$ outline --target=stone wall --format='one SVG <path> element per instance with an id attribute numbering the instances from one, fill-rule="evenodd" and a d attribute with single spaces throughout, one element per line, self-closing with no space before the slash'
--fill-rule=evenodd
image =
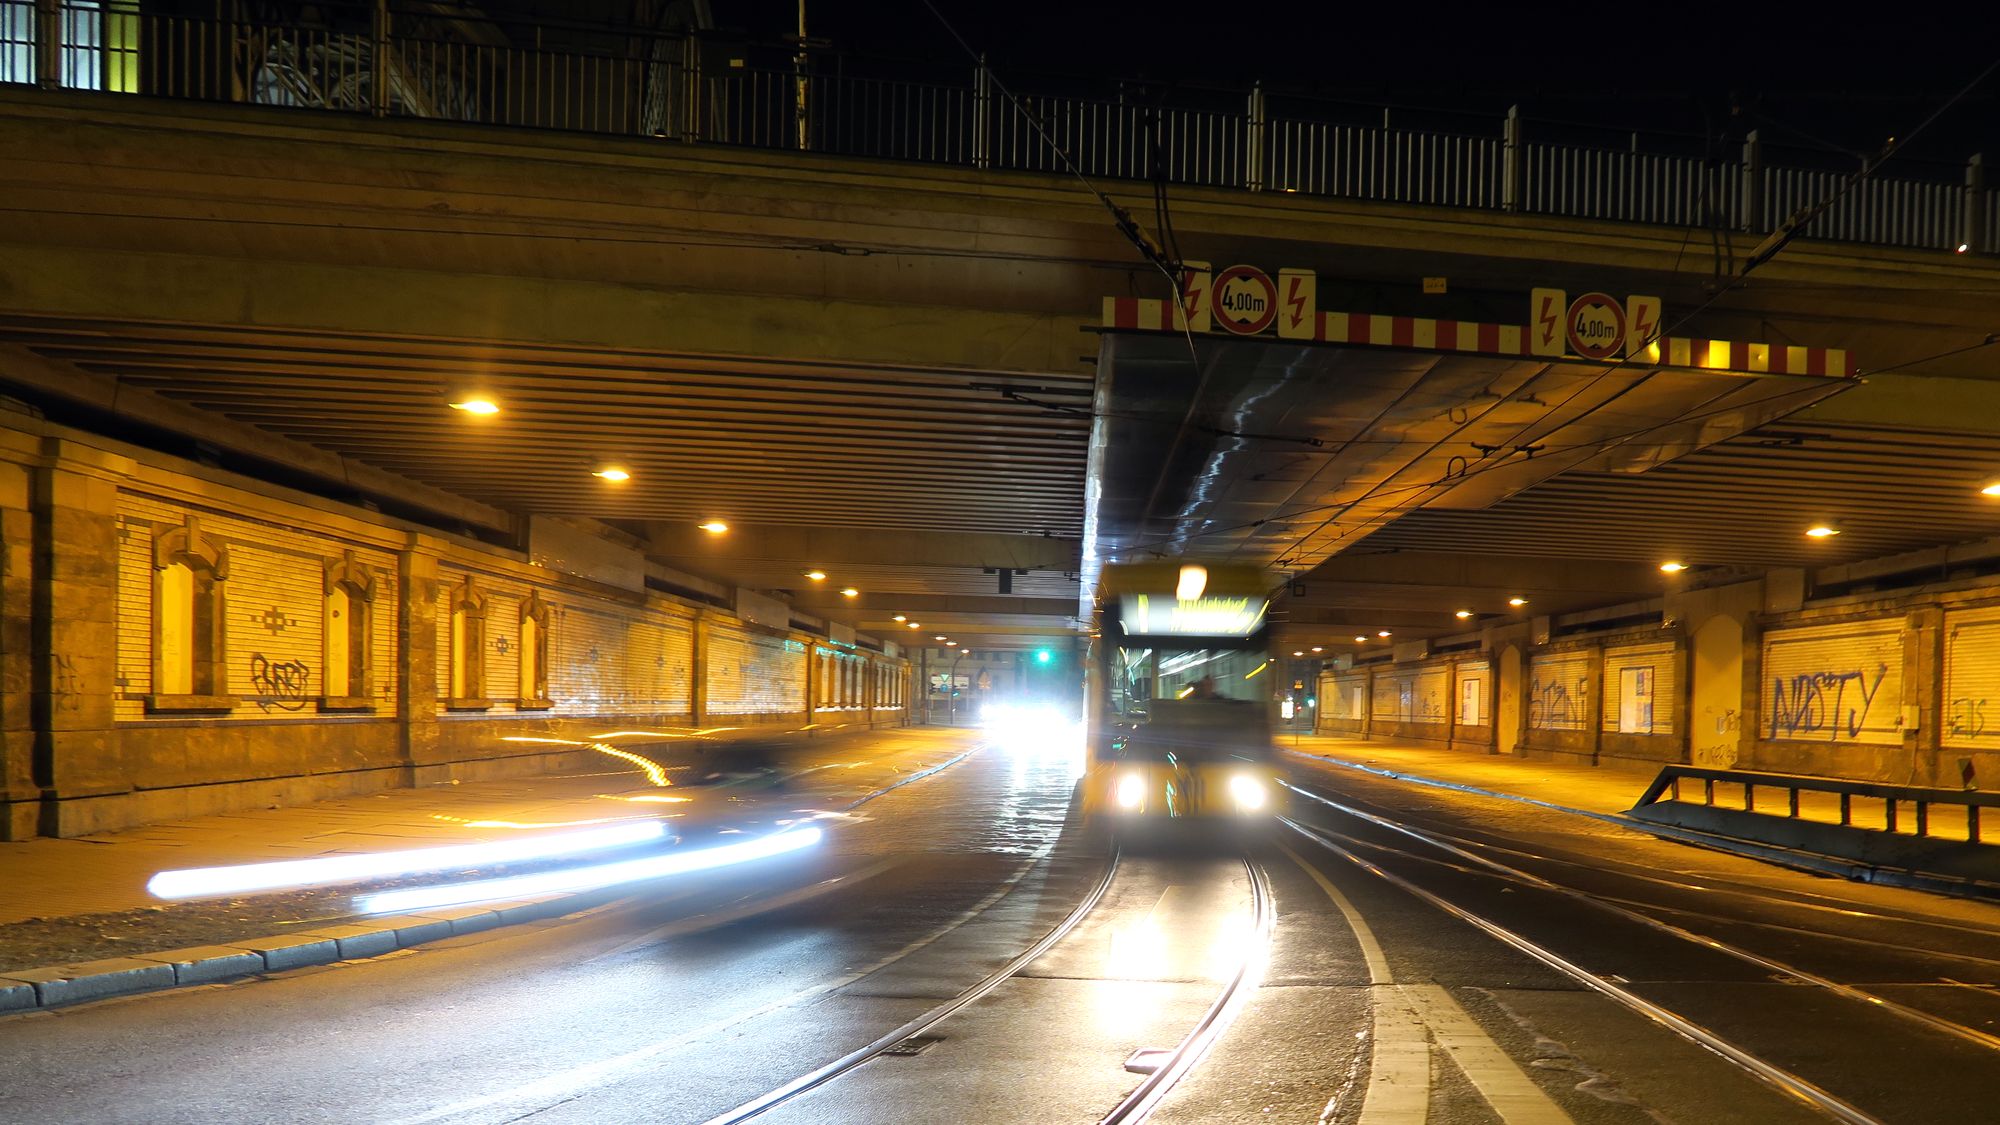
<path id="1" fill-rule="evenodd" d="M 660 593 L 609 587 L 536 565 L 516 552 L 22 418 L 0 433 L 0 839 L 83 834 L 172 818 L 424 784 L 530 773 L 582 764 L 610 737 L 627 752 L 710 728 L 874 726 L 904 722 L 908 662 L 816 635 L 749 624 L 720 609 Z M 468 598 L 477 603 L 477 630 L 454 629 L 453 605 Z"/>

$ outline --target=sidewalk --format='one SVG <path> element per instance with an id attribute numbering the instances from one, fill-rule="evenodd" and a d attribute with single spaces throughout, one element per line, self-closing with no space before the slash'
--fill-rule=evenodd
<path id="1" fill-rule="evenodd" d="M 1645 815 L 1627 815 L 1660 771 L 1660 764 L 1617 762 L 1591 766 L 1328 736 L 1284 737 L 1281 749 L 1409 782 L 1477 792 L 1609 821 L 1634 830 L 1820 874 L 1967 897 L 2000 898 L 2000 853 L 1993 845 L 1968 843 L 1964 823 L 1933 817 L 1927 836 L 1915 836 L 1910 815 L 1889 833 L 1879 803 L 1855 802 L 1850 825 L 1840 825 L 1838 799 L 1831 794 L 1805 796 L 1796 819 L 1776 814 L 1782 798 L 1764 797 L 1757 812 L 1742 811 L 1742 786 L 1719 784 L 1716 806 L 1707 806 L 1697 781 L 1676 800 L 1648 806 Z"/>
<path id="2" fill-rule="evenodd" d="M 1397 775 L 1538 802 L 1560 809 L 1594 815 L 1618 817 L 1630 809 L 1658 773 L 1660 765 L 1616 762 L 1593 766 L 1330 736 L 1299 736 L 1296 745 L 1290 735 L 1278 742 L 1281 749 Z"/>
<path id="3" fill-rule="evenodd" d="M 726 794 L 687 786 L 698 759 L 652 750 L 652 758 L 605 743 L 603 770 L 385 792 L 291 807 L 216 815 L 88 837 L 0 843 L 0 977 L 21 968 L 254 938 L 351 918 L 355 884 L 169 903 L 149 895 L 145 884 L 157 871 L 351 855 L 497 841 L 660 818 L 672 829 L 739 813 Z M 835 808 L 949 760 L 978 744 L 977 731 L 898 728 L 819 737 L 789 752 L 780 769 L 793 777 L 787 796 Z"/>

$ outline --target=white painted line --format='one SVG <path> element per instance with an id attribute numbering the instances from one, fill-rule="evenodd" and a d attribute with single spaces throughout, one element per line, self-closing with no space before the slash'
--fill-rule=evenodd
<path id="1" fill-rule="evenodd" d="M 1450 1056 L 1498 1116 L 1510 1125 L 1566 1125 L 1572 1121 L 1440 985 L 1396 985 L 1377 939 L 1350 900 L 1318 870 L 1284 844 L 1277 845 L 1307 873 L 1342 913 L 1360 945 L 1372 985 L 1374 1024 L 1369 1081 L 1360 1120 L 1365 1125 L 1401 1125 L 1424 1122 L 1428 1115 L 1430 1037 Z"/>

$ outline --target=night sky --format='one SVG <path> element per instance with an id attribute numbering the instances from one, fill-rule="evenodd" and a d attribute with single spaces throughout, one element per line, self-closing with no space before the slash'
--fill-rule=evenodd
<path id="1" fill-rule="evenodd" d="M 1176 87 L 1243 87 L 1260 78 L 1268 87 L 1340 99 L 1499 112 L 1518 102 L 1531 117 L 1728 138 L 1758 126 L 1766 142 L 1816 147 L 1829 155 L 1877 151 L 1889 136 L 1908 131 L 2000 56 L 2000 6 L 1904 5 L 1902 19 L 1862 19 L 1836 4 L 1700 5 L 1622 1 L 1605 4 L 1272 4 L 1226 0 L 1200 5 L 1097 4 L 1043 0 L 934 0 L 941 12 L 1018 89 L 1038 89 L 1043 74 L 1100 82 L 1133 77 Z M 809 31 L 850 56 L 887 55 L 934 61 L 949 70 L 964 54 L 920 0 L 808 0 Z M 1954 163 L 1981 149 L 2000 161 L 2000 73 L 1921 135 L 1904 156 Z M 796 20 L 795 0 L 713 0 L 717 24 L 763 38 L 785 34 Z"/>

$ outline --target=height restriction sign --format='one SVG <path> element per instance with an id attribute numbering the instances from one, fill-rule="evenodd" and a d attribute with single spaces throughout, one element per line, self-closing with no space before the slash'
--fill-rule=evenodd
<path id="1" fill-rule="evenodd" d="M 1278 303 L 1276 287 L 1269 275 L 1255 267 L 1237 264 L 1216 275 L 1212 288 L 1212 307 L 1215 318 L 1228 330 L 1236 334 L 1252 335 L 1267 331 L 1276 320 Z"/>
<path id="2" fill-rule="evenodd" d="M 1571 350 L 1579 355 L 1594 359 L 1609 358 L 1625 348 L 1626 340 L 1626 321 L 1624 309 L 1615 299 L 1602 293 L 1592 292 L 1578 297 L 1569 307 L 1566 318 L 1567 340 Z"/>

